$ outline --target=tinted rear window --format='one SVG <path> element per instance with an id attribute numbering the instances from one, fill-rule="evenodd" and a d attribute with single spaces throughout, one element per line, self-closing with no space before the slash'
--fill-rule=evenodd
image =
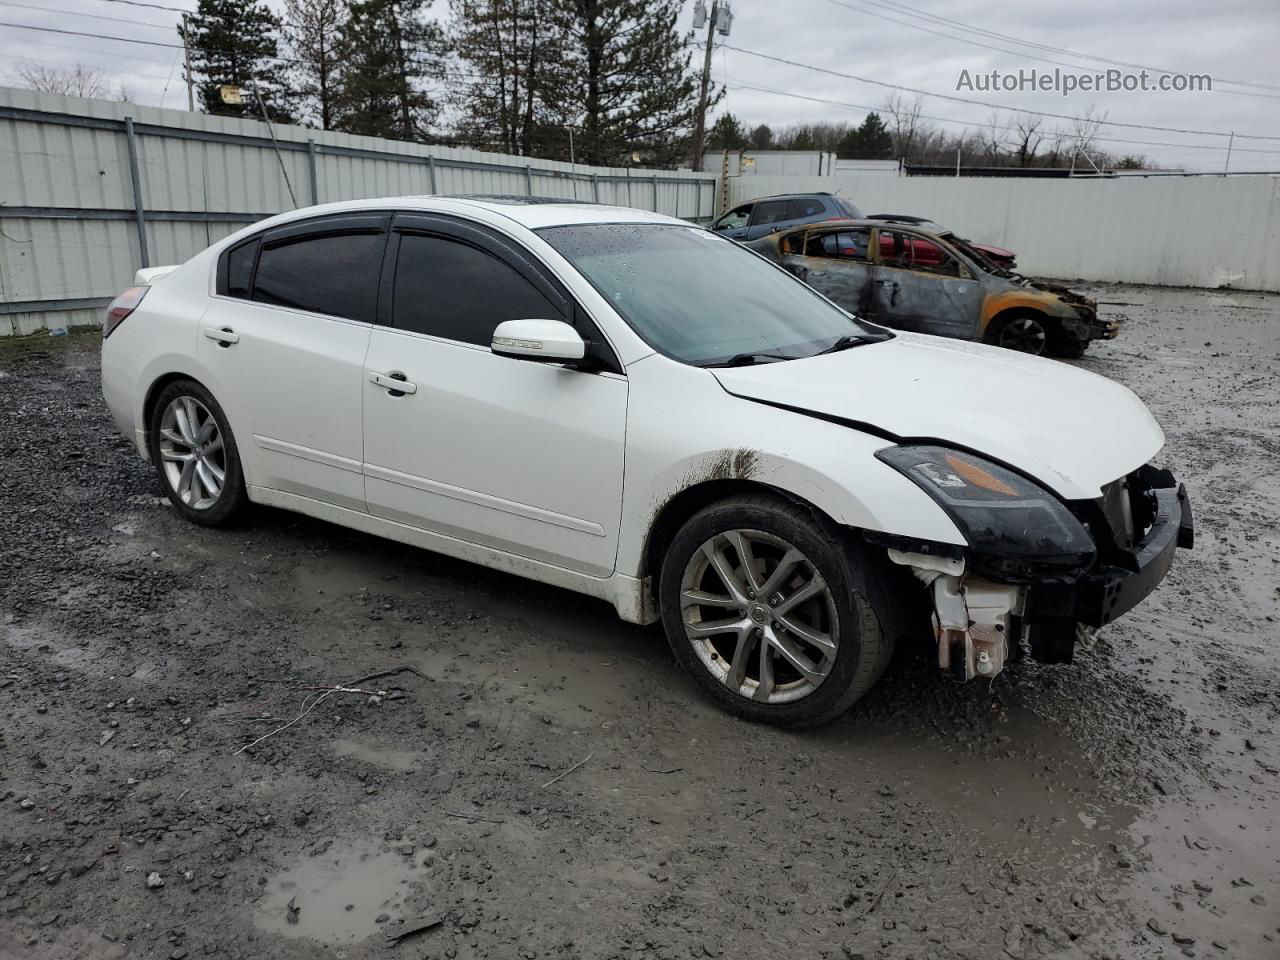
<path id="1" fill-rule="evenodd" d="M 229 252 L 227 259 L 227 279 L 225 292 L 227 296 L 245 299 L 249 298 L 254 265 L 260 241 L 256 238 L 250 242 L 242 244 Z"/>
<path id="2" fill-rule="evenodd" d="M 802 219 L 823 214 L 827 211 L 822 200 L 818 198 L 804 198 L 791 201 L 791 206 L 788 219 Z"/>
<path id="3" fill-rule="evenodd" d="M 840 211 L 846 216 L 852 219 L 862 219 L 863 215 L 859 209 L 850 200 L 836 196 L 834 200 Z"/>
<path id="4" fill-rule="evenodd" d="M 263 247 L 255 277 L 252 300 L 365 322 L 373 322 L 384 233 L 341 233 L 301 238 Z"/>
<path id="5" fill-rule="evenodd" d="M 756 206 L 753 219 L 753 224 L 770 224 L 785 220 L 790 217 L 789 210 L 792 202 L 785 200 L 759 202 Z"/>

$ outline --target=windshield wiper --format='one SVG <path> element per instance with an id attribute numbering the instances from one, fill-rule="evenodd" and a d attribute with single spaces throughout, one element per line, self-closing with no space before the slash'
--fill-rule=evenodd
<path id="1" fill-rule="evenodd" d="M 781 356 L 776 354 L 755 352 L 757 353 L 743 353 L 735 355 L 727 360 L 703 365 L 707 367 L 731 367 L 748 366 L 763 362 L 778 361 L 783 361 L 794 358 Z"/>
<path id="2" fill-rule="evenodd" d="M 863 334 L 859 335 L 846 335 L 839 338 L 830 346 L 819 351 L 811 356 L 818 356 L 838 352 L 855 347 L 882 341 L 888 338 L 882 335 Z"/>

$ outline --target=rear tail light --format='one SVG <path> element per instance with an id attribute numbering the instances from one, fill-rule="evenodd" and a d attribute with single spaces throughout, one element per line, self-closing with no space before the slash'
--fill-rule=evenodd
<path id="1" fill-rule="evenodd" d="M 107 310 L 103 330 L 104 339 L 110 335 L 140 304 L 148 291 L 149 287 L 144 285 L 129 288 L 112 301 Z"/>

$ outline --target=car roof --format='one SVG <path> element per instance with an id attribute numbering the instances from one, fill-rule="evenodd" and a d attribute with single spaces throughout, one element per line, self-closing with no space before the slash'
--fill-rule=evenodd
<path id="1" fill-rule="evenodd" d="M 835 195 L 829 191 L 815 191 L 811 192 L 790 193 L 758 197 L 746 202 L 753 203 L 765 201 L 793 199 L 815 197 L 835 197 Z"/>
<path id="2" fill-rule="evenodd" d="M 867 214 L 866 219 L 871 220 L 896 222 L 911 225 L 917 225 L 934 222 L 929 218 L 910 215 L 890 214 Z"/>
<path id="3" fill-rule="evenodd" d="M 483 210 L 500 215 L 529 229 L 566 225 L 612 223 L 649 223 L 691 225 L 688 221 L 646 210 L 569 199 L 500 195 L 407 195 L 343 201 L 302 208 L 270 219 L 270 225 L 274 226 L 310 217 L 370 210 L 396 210 L 465 214 L 470 210 Z"/>
<path id="4" fill-rule="evenodd" d="M 911 224 L 872 218 L 845 218 L 826 220 L 816 223 L 799 224 L 770 235 L 774 237 L 795 232 L 828 229 L 838 230 L 853 227 L 876 227 L 883 228 L 887 225 L 910 232 L 930 236 L 937 236 L 945 239 L 953 235 L 951 231 L 935 231 L 922 226 Z"/>

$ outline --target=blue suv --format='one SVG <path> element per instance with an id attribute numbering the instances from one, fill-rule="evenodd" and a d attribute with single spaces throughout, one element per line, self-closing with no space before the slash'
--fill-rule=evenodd
<path id="1" fill-rule="evenodd" d="M 862 219 L 862 213 L 850 201 L 827 192 L 805 194 L 793 194 L 761 198 L 738 206 L 724 214 L 710 225 L 710 229 L 731 239 L 747 242 L 796 225 L 827 220 Z"/>

